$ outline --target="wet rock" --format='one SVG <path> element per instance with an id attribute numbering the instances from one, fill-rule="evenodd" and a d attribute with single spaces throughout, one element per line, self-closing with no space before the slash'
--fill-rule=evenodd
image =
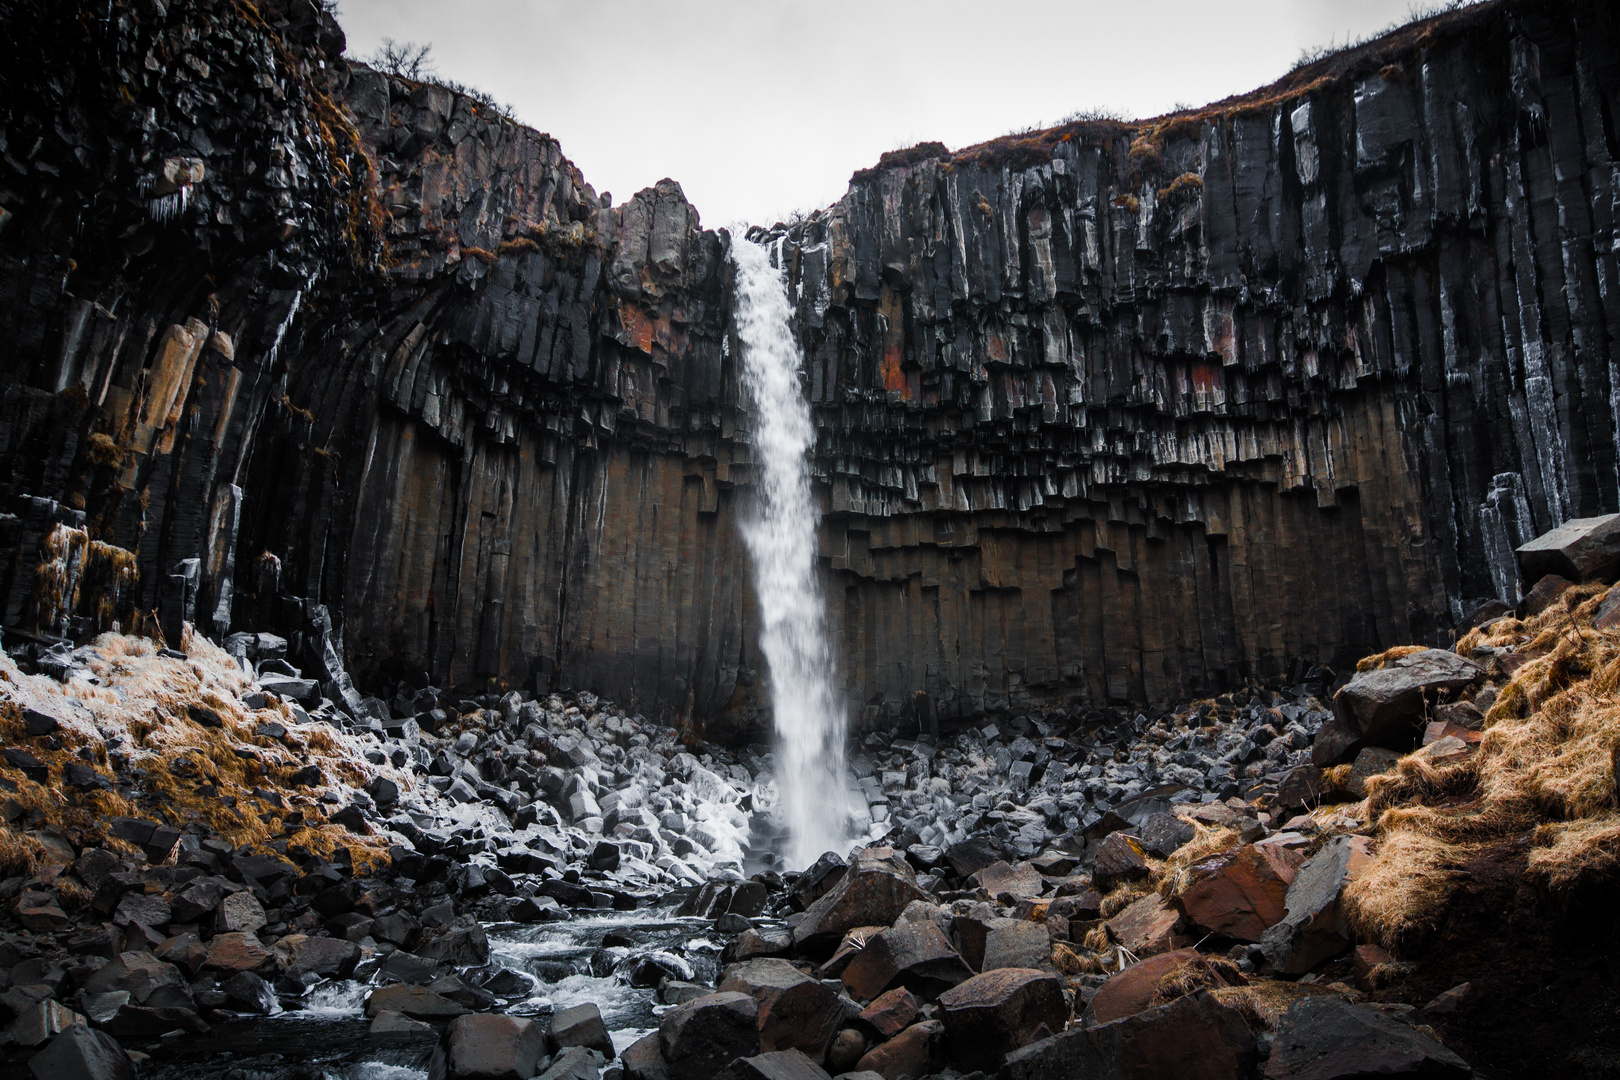
<path id="1" fill-rule="evenodd" d="M 890 862 L 858 858 L 833 888 L 806 909 L 803 920 L 793 930 L 795 944 L 804 950 L 829 952 L 848 930 L 859 926 L 892 925 L 910 902 L 927 898 L 909 875 L 909 867 L 903 872 Z"/>
<path id="2" fill-rule="evenodd" d="M 84 1017 L 52 999 L 47 998 L 20 1008 L 6 1029 L 13 1042 L 24 1047 L 39 1046 L 76 1024 L 84 1024 Z"/>
<path id="3" fill-rule="evenodd" d="M 671 1074 L 663 1058 L 659 1033 L 655 1032 L 634 1042 L 622 1052 L 620 1059 L 627 1080 L 669 1080 Z"/>
<path id="4" fill-rule="evenodd" d="M 185 978 L 174 964 L 165 962 L 151 953 L 132 951 L 122 954 L 97 970 L 85 981 L 84 988 L 88 994 L 101 994 L 126 990 L 136 1004 L 158 1007 L 189 1007 L 192 1003 Z"/>
<path id="5" fill-rule="evenodd" d="M 1279 1022 L 1264 1073 L 1267 1080 L 1343 1080 L 1368 1076 L 1405 1075 L 1464 1078 L 1474 1075 L 1470 1066 L 1454 1052 L 1411 1027 L 1336 997 L 1315 996 L 1298 999 Z"/>
<path id="6" fill-rule="evenodd" d="M 736 1059 L 721 1072 L 716 1080 L 830 1080 L 829 1074 L 814 1060 L 798 1049 L 789 1049 Z"/>
<path id="7" fill-rule="evenodd" d="M 1026 1043 L 1039 1028 L 1061 1032 L 1068 1019 L 1069 1011 L 1060 980 L 1047 972 L 1026 968 L 1003 968 L 975 976 L 941 995 L 938 1004 L 954 1062 L 965 1068 L 991 1070 L 998 1067 L 1008 1052 Z"/>
<path id="8" fill-rule="evenodd" d="M 1323 960 L 1345 950 L 1350 944 L 1349 931 L 1339 904 L 1340 893 L 1370 859 L 1370 846 L 1366 837 L 1342 836 L 1331 840 L 1302 865 L 1289 888 L 1285 900 L 1286 916 L 1263 934 L 1261 945 L 1264 954 L 1278 971 L 1290 974 L 1303 974 Z"/>
<path id="9" fill-rule="evenodd" d="M 1222 1005 L 1203 990 L 1115 1021 L 1090 1027 L 1078 1027 L 1010 1052 L 1000 1075 L 1005 1080 L 1071 1080 L 1076 1077 L 1105 1077 L 1111 1080 L 1241 1080 L 1250 1076 L 1256 1059 L 1256 1041 L 1241 1013 Z"/>
<path id="10" fill-rule="evenodd" d="M 136 1071 L 127 1054 L 112 1036 L 77 1023 L 67 1028 L 53 1038 L 47 1047 L 29 1059 L 29 1069 L 35 1080 L 136 1080 Z"/>
<path id="11" fill-rule="evenodd" d="M 530 1080 L 543 1064 L 546 1056 L 546 1037 L 534 1020 L 495 1014 L 472 1014 L 454 1018 L 445 1030 L 444 1041 L 448 1077 L 452 1080 Z"/>
<path id="12" fill-rule="evenodd" d="M 618 1056 L 598 1008 L 593 1002 L 559 1010 L 553 1013 L 549 1037 L 553 1048 L 559 1051 L 571 1047 L 584 1047 L 601 1053 L 606 1060 Z"/>
<path id="13" fill-rule="evenodd" d="M 361 951 L 355 943 L 331 937 L 295 937 L 282 940 L 278 947 L 286 947 L 289 951 L 284 973 L 295 978 L 308 973 L 328 978 L 347 978 L 359 960 Z"/>
<path id="14" fill-rule="evenodd" d="M 559 1053 L 540 1075 L 540 1080 L 597 1080 L 601 1076 L 600 1059 L 594 1050 L 584 1047 L 571 1047 Z"/>
<path id="15" fill-rule="evenodd" d="M 415 1019 L 424 1020 L 450 1019 L 469 1013 L 469 1008 L 420 986 L 400 983 L 379 988 L 368 996 L 365 1006 L 365 1016 L 373 1018 L 385 1011 L 399 1013 Z"/>
<path id="16" fill-rule="evenodd" d="M 220 991 L 225 994 L 228 1006 L 236 1011 L 268 1015 L 279 1010 L 275 990 L 259 975 L 251 971 L 242 971 L 232 976 L 221 984 Z"/>
<path id="17" fill-rule="evenodd" d="M 794 1049 L 803 1050 L 818 1062 L 824 1058 L 829 1044 L 841 1025 L 844 1015 L 835 990 L 805 974 L 786 961 L 778 959 L 758 959 L 727 968 L 718 984 L 719 991 L 747 993 L 757 1002 L 757 1023 L 761 1049 L 766 1052 Z"/>
<path id="18" fill-rule="evenodd" d="M 1572 519 L 1559 527 L 1539 536 L 1515 549 L 1523 580 L 1534 582 L 1547 575 L 1555 574 L 1578 581 L 1613 581 L 1620 573 L 1620 513 Z"/>
<path id="19" fill-rule="evenodd" d="M 758 1007 L 752 995 L 736 992 L 719 992 L 678 1006 L 661 1016 L 659 1027 L 660 1047 L 671 1076 L 678 1080 L 706 1080 L 734 1058 L 756 1055 L 761 1050 L 757 1021 Z"/>
<path id="20" fill-rule="evenodd" d="M 910 1026 L 892 1039 L 873 1048 L 860 1058 L 856 1066 L 857 1071 L 876 1073 L 886 1080 L 898 1080 L 902 1077 L 925 1077 L 937 1072 L 945 1062 L 946 1049 L 943 1024 L 937 1020 L 925 1020 Z"/>
<path id="21" fill-rule="evenodd" d="M 1138 962 L 1114 974 L 1098 989 L 1088 1005 L 1089 1017 L 1099 1024 L 1106 1024 L 1141 1012 L 1149 1006 L 1159 979 L 1189 961 L 1197 959 L 1199 955 L 1196 949 L 1186 948 L 1160 954 Z"/>
<path id="22" fill-rule="evenodd" d="M 934 922 L 900 923 L 871 937 L 842 971 L 842 979 L 851 994 L 861 1000 L 872 1000 L 893 986 L 901 985 L 926 1000 L 931 1000 L 944 991 L 971 977 L 974 973 Z"/>
<path id="23" fill-rule="evenodd" d="M 268 921 L 264 909 L 250 891 L 226 894 L 219 902 L 216 921 L 217 930 L 222 933 L 255 933 L 267 925 Z"/>
<path id="24" fill-rule="evenodd" d="M 1470 685 L 1482 677 L 1483 671 L 1470 661 L 1450 651 L 1430 648 L 1393 659 L 1380 669 L 1358 673 L 1334 698 L 1335 715 L 1345 726 L 1370 742 L 1379 743 L 1409 736 L 1422 716 L 1425 704 Z"/>
<path id="25" fill-rule="evenodd" d="M 367 1032 L 371 1039 L 383 1042 L 411 1042 L 437 1038 L 438 1034 L 430 1024 L 411 1019 L 398 1012 L 383 1010 L 374 1017 Z"/>
<path id="26" fill-rule="evenodd" d="M 210 942 L 204 967 L 208 969 L 231 972 L 263 969 L 275 960 L 271 950 L 265 947 L 255 934 L 250 932 L 218 933 Z"/>
<path id="27" fill-rule="evenodd" d="M 1264 856 L 1252 846 L 1244 845 L 1188 867 L 1184 872 L 1176 900 L 1189 918 L 1202 929 L 1241 941 L 1259 942 L 1266 929 L 1283 918 L 1288 885 Z"/>

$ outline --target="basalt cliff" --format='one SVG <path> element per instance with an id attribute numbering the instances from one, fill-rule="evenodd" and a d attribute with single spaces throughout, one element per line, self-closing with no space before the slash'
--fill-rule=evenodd
<path id="1" fill-rule="evenodd" d="M 1443 641 L 1479 598 L 1519 599 L 1513 547 L 1568 519 L 1620 510 L 1620 374 L 1614 355 L 1620 34 L 1607 4 L 1500 0 L 1444 15 L 1310 65 L 1256 93 L 1154 121 L 1080 121 L 955 152 L 930 144 L 887 155 L 830 208 L 766 233 L 790 279 L 818 433 L 814 463 L 838 679 L 861 719 L 1120 707 L 1263 680 L 1301 680 L 1393 644 Z M 98 630 L 275 630 L 345 698 L 372 684 L 594 690 L 660 720 L 723 739 L 755 724 L 761 680 L 746 554 L 737 531 L 754 495 L 750 412 L 728 336 L 728 244 L 668 180 L 617 205 L 591 188 L 555 142 L 466 96 L 345 61 L 341 30 L 314 0 L 115 0 L 104 7 L 5 2 L 0 67 L 0 590 L 8 630 L 81 640 Z"/>

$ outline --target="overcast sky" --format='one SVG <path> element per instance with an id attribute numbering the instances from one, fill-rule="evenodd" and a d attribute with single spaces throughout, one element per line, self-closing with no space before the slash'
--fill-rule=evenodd
<path id="1" fill-rule="evenodd" d="M 828 205 L 844 194 L 850 172 L 875 163 L 882 152 L 930 139 L 958 148 L 1089 109 L 1106 108 L 1128 117 L 1144 117 L 1250 90 L 1282 76 L 1305 49 L 1375 32 L 1412 14 L 1412 0 L 338 0 L 351 55 L 366 57 L 386 38 L 430 44 L 439 75 L 481 87 L 512 108 L 517 119 L 553 135 L 595 188 L 620 200 L 668 175 L 679 181 L 708 226 L 774 222 L 792 211 Z"/>

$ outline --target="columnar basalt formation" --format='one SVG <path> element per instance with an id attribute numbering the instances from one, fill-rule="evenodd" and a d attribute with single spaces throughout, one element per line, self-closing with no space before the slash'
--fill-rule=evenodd
<path id="1" fill-rule="evenodd" d="M 1077 708 L 1156 700 L 1444 635 L 1470 599 L 1516 592 L 1510 547 L 1569 517 L 1616 510 L 1620 375 L 1613 369 L 1616 28 L 1603 4 L 1501 2 L 1450 14 L 1304 69 L 1261 93 L 1157 121 L 1081 123 L 956 153 L 925 145 L 858 174 L 838 205 L 774 234 L 793 286 L 808 360 L 837 664 L 852 707 L 873 716 L 911 708 L 917 690 L 945 717 L 1036 703 Z M 224 4 L 117 0 L 103 11 L 8 3 L 0 170 L 0 458 L 0 581 L 7 625 L 55 635 L 119 625 L 281 628 L 309 666 L 472 687 L 525 681 L 598 690 L 664 720 L 735 733 L 756 709 L 754 611 L 737 523 L 750 498 L 749 413 L 726 334 L 730 290 L 723 244 L 670 181 L 614 207 L 544 137 L 463 96 L 344 62 L 341 31 L 313 0 Z"/>

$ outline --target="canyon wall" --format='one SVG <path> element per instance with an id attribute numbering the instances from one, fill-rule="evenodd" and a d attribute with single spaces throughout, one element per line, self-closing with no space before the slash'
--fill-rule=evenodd
<path id="1" fill-rule="evenodd" d="M 1079 122 L 950 154 L 935 145 L 887 156 L 831 208 L 766 234 L 791 278 L 819 435 L 815 460 L 837 668 L 853 710 L 869 717 L 909 709 L 920 690 L 941 714 L 1133 704 L 1336 664 L 1397 641 L 1441 639 L 1472 598 L 1517 595 L 1511 546 L 1569 517 L 1616 510 L 1620 377 L 1612 364 L 1617 30 L 1603 4 L 1501 2 L 1455 13 L 1306 68 L 1263 92 L 1155 122 Z M 121 626 L 289 632 L 303 663 L 375 688 L 430 679 L 476 691 L 527 681 L 592 690 L 715 737 L 740 737 L 757 725 L 760 671 L 746 556 L 736 529 L 751 500 L 750 419 L 726 333 L 730 283 L 724 245 L 670 180 L 619 205 L 594 192 L 554 142 L 466 96 L 343 62 L 341 30 L 313 0 L 117 0 L 103 10 L 0 3 L 12 35 L 0 57 L 0 349 L 0 586 L 6 626 L 50 638 Z"/>

